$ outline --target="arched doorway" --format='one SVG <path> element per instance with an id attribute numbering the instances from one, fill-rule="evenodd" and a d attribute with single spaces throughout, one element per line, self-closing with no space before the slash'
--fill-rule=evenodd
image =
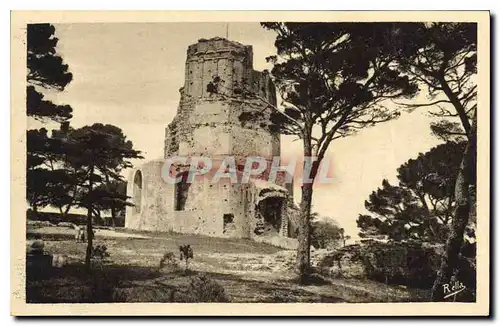
<path id="1" fill-rule="evenodd" d="M 142 174 L 140 170 L 137 170 L 134 176 L 133 191 L 133 195 L 134 213 L 140 213 L 141 211 L 142 190 Z"/>
<path id="2" fill-rule="evenodd" d="M 283 218 L 282 213 L 284 202 L 284 198 L 276 196 L 270 196 L 261 200 L 257 205 L 257 218 L 258 220 L 256 229 L 254 231 L 255 234 L 260 235 L 278 235 L 281 233 L 282 219 Z"/>
<path id="3" fill-rule="evenodd" d="M 263 227 L 263 234 L 273 235 L 280 233 L 281 225 L 282 214 L 283 198 L 277 197 L 269 197 L 259 202 L 259 211 L 262 217 Z"/>

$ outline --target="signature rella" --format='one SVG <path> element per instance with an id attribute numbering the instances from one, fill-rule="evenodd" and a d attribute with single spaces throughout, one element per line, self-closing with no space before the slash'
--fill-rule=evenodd
<path id="1" fill-rule="evenodd" d="M 221 160 L 217 160 L 204 156 L 194 156 L 190 157 L 176 156 L 165 160 L 162 170 L 162 177 L 165 182 L 169 184 L 176 184 L 182 181 L 192 184 L 197 176 L 211 176 L 210 183 L 216 183 L 226 178 L 230 180 L 230 183 L 249 183 L 252 178 L 265 180 L 273 184 L 281 173 L 285 175 L 284 183 L 292 183 L 296 175 L 302 175 L 302 184 L 316 182 L 314 183 L 328 184 L 333 183 L 334 179 L 328 175 L 330 163 L 329 159 L 325 157 L 319 165 L 316 157 L 307 157 L 299 163 L 297 158 L 293 158 L 285 165 L 281 165 L 281 156 L 274 156 L 272 160 L 268 160 L 264 157 L 254 156 L 241 159 L 231 156 L 227 156 Z M 314 180 L 310 178 L 311 170 L 317 165 L 317 175 Z M 183 179 L 179 171 L 187 168 L 188 173 L 187 178 Z"/>

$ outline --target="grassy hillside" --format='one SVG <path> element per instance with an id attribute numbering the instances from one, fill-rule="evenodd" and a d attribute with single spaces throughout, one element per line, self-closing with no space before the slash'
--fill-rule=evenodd
<path id="1" fill-rule="evenodd" d="M 204 275 L 222 285 L 230 302 L 373 302 L 421 300 L 424 295 L 403 288 L 390 286 L 366 280 L 334 279 L 320 278 L 314 285 L 302 286 L 295 284 L 293 268 L 294 252 L 245 239 L 216 238 L 203 236 L 144 232 L 138 233 L 126 231 L 116 232 L 105 230 L 99 230 L 96 235 L 96 243 L 106 245 L 110 254 L 109 261 L 89 275 L 84 271 L 83 266 L 86 244 L 73 241 L 71 229 L 57 227 L 44 227 L 40 228 L 28 228 L 28 240 L 39 234 L 45 242 L 45 250 L 53 254 L 63 254 L 68 256 L 68 266 L 54 270 L 46 278 L 27 281 L 27 298 L 29 302 L 99 302 L 122 301 L 166 302 L 177 301 L 174 294 L 187 290 L 194 276 Z M 187 274 L 183 269 L 166 271 L 159 268 L 159 264 L 164 253 L 169 251 L 178 257 L 178 246 L 189 243 L 195 252 Z"/>

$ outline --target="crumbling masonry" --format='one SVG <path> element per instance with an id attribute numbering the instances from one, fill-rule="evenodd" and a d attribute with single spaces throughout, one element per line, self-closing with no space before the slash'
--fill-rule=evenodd
<path id="1" fill-rule="evenodd" d="M 188 47 L 185 71 L 185 84 L 180 90 L 180 101 L 176 116 L 165 130 L 164 158 L 176 156 L 206 156 L 218 163 L 228 156 L 234 156 L 239 167 L 248 156 L 260 156 L 269 160 L 280 155 L 280 136 L 270 125 L 270 112 L 265 101 L 276 105 L 276 94 L 274 86 L 267 73 L 253 70 L 252 47 L 220 38 L 206 39 Z M 279 174 L 278 182 L 272 184 L 262 179 L 252 179 L 250 183 L 230 183 L 226 177 L 217 183 L 211 183 L 211 175 L 197 177 L 194 183 L 167 184 L 161 177 L 164 160 L 155 160 L 144 164 L 129 173 L 127 192 L 135 206 L 127 208 L 125 227 L 132 229 L 188 233 L 245 238 L 251 238 L 262 235 L 278 235 L 288 237 L 293 233 L 289 225 L 289 212 L 292 201 L 292 184 L 284 184 L 284 173 Z M 179 165 L 177 169 L 178 175 L 185 176 L 188 167 Z M 254 118 L 246 119 L 250 114 Z"/>

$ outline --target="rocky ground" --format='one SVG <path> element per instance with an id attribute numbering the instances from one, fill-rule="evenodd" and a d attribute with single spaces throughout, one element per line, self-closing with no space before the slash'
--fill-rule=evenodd
<path id="1" fill-rule="evenodd" d="M 205 237 L 206 236 L 153 233 L 135 233 L 127 231 L 99 230 L 96 233 L 96 244 L 103 244 L 107 246 L 110 257 L 101 268 L 105 274 L 119 281 L 119 291 L 129 291 L 128 302 L 133 297 L 140 301 L 168 301 L 162 295 L 162 288 L 180 287 L 188 282 L 192 275 L 205 275 L 222 285 L 231 302 L 375 302 L 420 300 L 421 295 L 410 289 L 352 278 L 332 278 L 324 274 L 315 278 L 310 285 L 300 286 L 295 283 L 293 269 L 296 251 L 283 249 L 263 243 L 257 243 L 249 240 Z M 82 288 L 81 269 L 85 253 L 86 243 L 75 243 L 70 227 L 28 226 L 28 239 L 33 239 L 36 234 L 40 235 L 44 241 L 46 252 L 67 257 L 66 266 L 53 271 L 52 275 L 46 279 L 28 282 L 27 290 L 33 301 L 39 302 L 64 301 L 80 301 L 73 297 L 76 289 Z M 176 271 L 159 267 L 160 260 L 166 252 L 172 252 L 175 257 L 179 256 L 178 247 L 183 244 L 190 244 L 194 252 L 194 257 L 189 263 L 189 273 L 184 272 L 184 264 L 178 261 Z M 312 262 L 315 266 L 327 252 L 319 250 L 312 253 Z"/>

